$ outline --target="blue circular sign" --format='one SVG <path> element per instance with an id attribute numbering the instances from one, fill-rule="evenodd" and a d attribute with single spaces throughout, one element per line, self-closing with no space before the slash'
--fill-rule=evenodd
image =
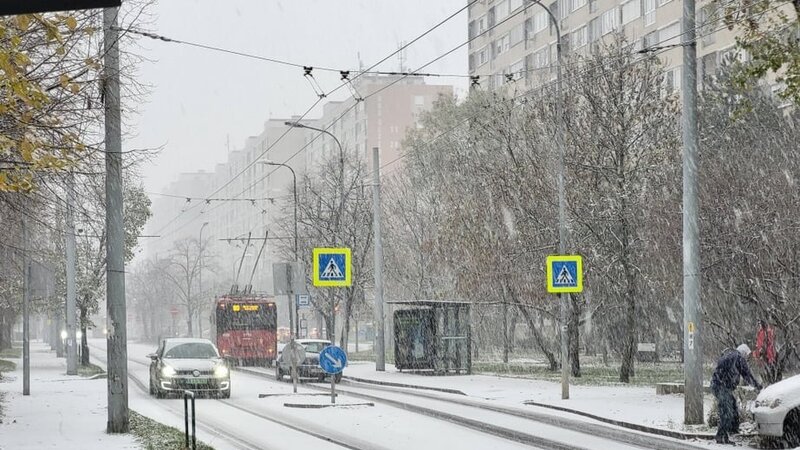
<path id="1" fill-rule="evenodd" d="M 347 364 L 347 356 L 343 349 L 337 346 L 328 346 L 320 352 L 319 360 L 321 368 L 328 374 L 336 374 L 341 372 Z"/>

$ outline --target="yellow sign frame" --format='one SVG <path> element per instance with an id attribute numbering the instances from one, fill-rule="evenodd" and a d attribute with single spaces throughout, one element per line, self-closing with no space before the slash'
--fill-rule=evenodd
<path id="1" fill-rule="evenodd" d="M 352 261 L 350 248 L 314 248 L 312 254 L 312 284 L 316 287 L 348 287 L 352 286 Z M 344 280 L 324 280 L 320 278 L 320 256 L 323 255 L 341 255 L 344 259 L 344 267 L 340 268 L 344 273 Z"/>
<path id="2" fill-rule="evenodd" d="M 547 292 L 556 294 L 561 293 L 581 293 L 583 290 L 583 269 L 582 256 L 578 255 L 549 255 L 546 259 L 546 278 Z M 576 263 L 576 285 L 567 287 L 559 286 L 555 286 L 553 283 L 553 262 L 572 262 Z"/>

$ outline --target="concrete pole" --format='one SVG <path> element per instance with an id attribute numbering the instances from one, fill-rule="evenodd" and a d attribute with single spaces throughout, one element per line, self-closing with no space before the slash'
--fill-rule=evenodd
<path id="1" fill-rule="evenodd" d="M 66 196 L 67 202 L 65 227 L 66 269 L 66 328 L 67 334 L 66 345 L 67 375 L 77 375 L 77 352 L 76 329 L 76 246 L 74 226 L 74 178 L 70 172 L 67 182 L 67 191 Z"/>
<path id="2" fill-rule="evenodd" d="M 126 309 L 124 267 L 124 248 L 125 242 L 123 216 L 122 172 L 121 161 L 121 119 L 118 32 L 117 24 L 118 8 L 105 8 L 104 13 L 104 62 L 103 87 L 105 103 L 106 196 L 107 274 L 107 315 L 108 319 L 107 352 L 108 414 L 107 433 L 127 433 L 129 429 Z"/>
<path id="3" fill-rule="evenodd" d="M 30 291 L 31 288 L 30 283 L 31 279 L 30 274 L 30 258 L 28 254 L 28 235 L 27 218 L 23 217 L 22 225 L 23 231 L 23 303 L 23 310 L 22 314 L 23 318 L 23 396 L 30 395 L 30 319 L 29 315 Z"/>
<path id="4" fill-rule="evenodd" d="M 683 0 L 683 27 L 682 41 L 683 55 L 682 82 L 683 97 L 681 121 L 682 125 L 683 153 L 683 269 L 684 291 L 684 326 L 685 424 L 704 424 L 703 385 L 703 354 L 702 335 L 703 329 L 700 296 L 700 272 L 697 194 L 697 158 L 698 150 L 697 127 L 697 60 L 696 55 L 695 0 Z"/>
<path id="5" fill-rule="evenodd" d="M 563 45 L 559 22 L 551 10 L 538 0 L 535 2 L 547 12 L 554 26 L 557 37 L 557 61 L 556 68 L 557 72 L 556 95 L 557 99 L 555 107 L 557 129 L 556 133 L 557 137 L 556 142 L 558 150 L 557 183 L 559 208 L 558 212 L 559 220 L 559 254 L 565 255 L 567 251 L 568 232 L 566 225 L 566 202 L 565 169 L 564 126 L 562 88 L 562 49 Z M 560 316 L 561 358 L 562 364 L 561 371 L 562 399 L 569 399 L 569 377 L 568 330 L 567 322 L 569 318 L 570 294 L 559 294 L 560 304 Z"/>
<path id="6" fill-rule="evenodd" d="M 378 147 L 373 147 L 373 168 L 375 179 L 373 189 L 373 220 L 374 242 L 374 275 L 375 283 L 374 306 L 374 317 L 376 330 L 375 343 L 376 365 L 376 371 L 385 371 L 385 331 L 383 274 L 383 258 L 381 228 L 381 202 L 380 179 L 380 155 Z"/>
<path id="7" fill-rule="evenodd" d="M 202 240 L 203 230 L 210 222 L 204 222 L 200 229 L 199 236 L 199 263 L 198 282 L 199 286 L 198 293 L 200 299 L 198 309 L 198 329 L 199 337 L 202 338 L 203 337 L 202 326 L 202 314 L 204 302 L 203 301 L 202 276 L 203 266 L 203 242 Z"/>

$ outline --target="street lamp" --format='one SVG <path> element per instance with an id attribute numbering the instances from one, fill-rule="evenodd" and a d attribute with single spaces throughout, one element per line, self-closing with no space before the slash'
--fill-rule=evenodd
<path id="1" fill-rule="evenodd" d="M 198 275 L 199 287 L 199 294 L 201 299 L 200 306 L 202 310 L 202 299 L 203 295 L 202 282 L 203 256 L 203 242 L 202 237 L 204 228 L 209 225 L 209 222 L 204 222 L 200 228 L 199 237 L 199 271 Z M 202 338 L 203 331 L 202 330 L 202 316 L 201 312 L 198 312 L 198 327 L 199 337 Z"/>
<path id="2" fill-rule="evenodd" d="M 269 160 L 260 161 L 261 164 L 274 166 L 278 166 L 287 168 L 291 171 L 293 179 L 294 212 L 294 254 L 296 262 L 300 262 L 298 247 L 298 203 L 297 184 L 296 173 L 292 167 L 284 163 L 279 163 Z M 296 319 L 294 325 L 295 331 L 295 335 L 299 337 L 299 311 L 296 299 L 293 299 L 294 305 L 294 314 Z"/>
<path id="3" fill-rule="evenodd" d="M 341 195 L 339 209 L 339 215 L 338 219 L 340 223 L 343 215 L 344 201 L 345 196 L 344 191 L 345 180 L 344 179 L 344 151 L 340 142 L 336 136 L 327 130 L 303 124 L 298 122 L 286 121 L 285 125 L 294 128 L 299 128 L 313 130 L 327 135 L 333 138 L 339 149 L 341 190 Z M 336 313 L 335 302 L 335 297 L 332 296 L 331 313 L 331 342 L 335 343 L 335 317 Z M 337 225 L 337 232 L 340 232 L 339 227 Z"/>
<path id="4" fill-rule="evenodd" d="M 566 224 L 565 170 L 565 158 L 563 122 L 562 91 L 562 38 L 558 20 L 550 9 L 538 0 L 533 1 L 545 10 L 554 26 L 557 37 L 557 58 L 556 69 L 557 73 L 556 90 L 557 101 L 555 106 L 557 126 L 557 137 L 556 141 L 558 150 L 557 183 L 559 211 L 559 254 L 566 254 L 567 233 Z M 560 300 L 562 372 L 561 376 L 562 386 L 562 399 L 569 399 L 569 369 L 567 365 L 568 360 L 567 323 L 568 313 L 567 309 L 570 302 L 570 294 L 559 294 Z"/>

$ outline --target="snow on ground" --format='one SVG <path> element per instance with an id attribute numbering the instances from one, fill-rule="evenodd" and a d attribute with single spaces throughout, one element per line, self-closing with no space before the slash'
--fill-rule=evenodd
<path id="1" fill-rule="evenodd" d="M 51 352 L 49 346 L 40 342 L 31 342 L 31 396 L 22 396 L 22 360 L 13 360 L 18 368 L 0 383 L 0 390 L 5 394 L 4 417 L 0 429 L 0 449 L 6 450 L 29 449 L 80 449 L 84 450 L 133 449 L 141 448 L 131 435 L 110 435 L 105 432 L 107 417 L 107 383 L 105 379 L 90 380 L 79 376 L 67 376 L 65 359 L 55 357 L 55 352 Z"/>
<path id="2" fill-rule="evenodd" d="M 656 395 L 655 387 L 627 386 L 570 386 L 570 400 L 561 400 L 561 383 L 547 381 L 484 375 L 432 376 L 401 373 L 391 364 L 386 364 L 386 372 L 377 372 L 373 362 L 351 362 L 345 370 L 345 376 L 387 382 L 458 390 L 470 396 L 490 400 L 495 400 L 504 404 L 518 406 L 529 400 L 539 403 L 573 409 L 607 418 L 636 424 L 673 430 L 683 430 L 684 399 L 682 395 Z M 713 398 L 707 394 L 705 400 L 706 412 L 711 406 Z"/>

